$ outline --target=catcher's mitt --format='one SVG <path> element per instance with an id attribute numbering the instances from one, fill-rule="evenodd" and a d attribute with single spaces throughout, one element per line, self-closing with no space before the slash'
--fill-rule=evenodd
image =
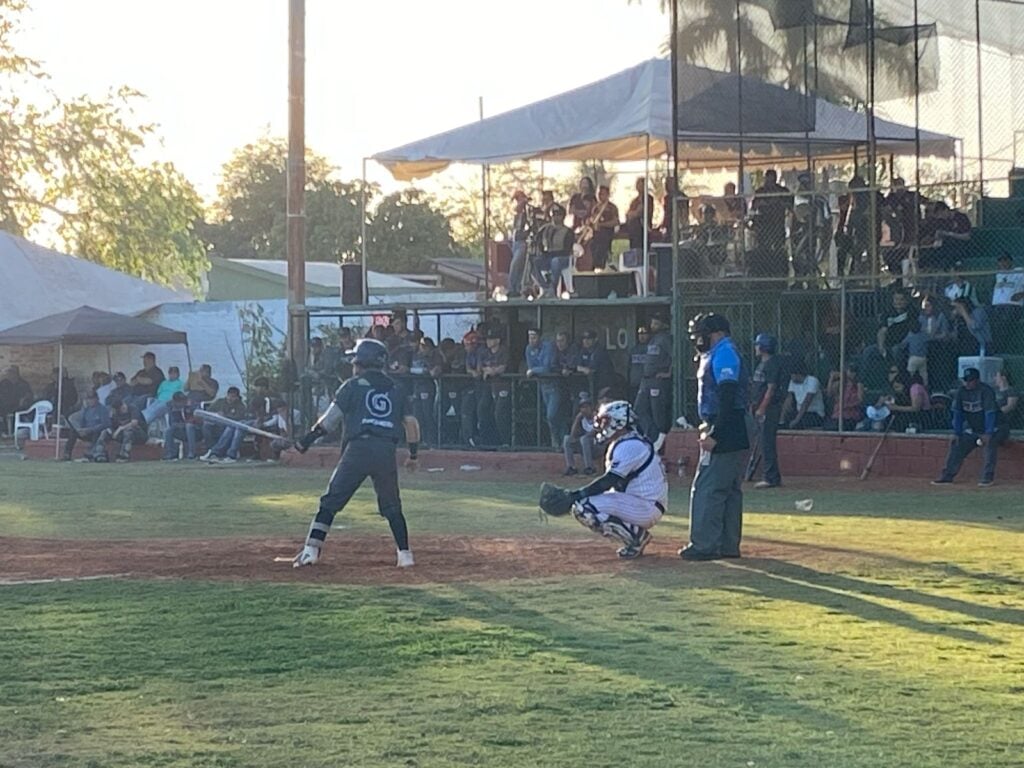
<path id="1" fill-rule="evenodd" d="M 573 502 L 573 495 L 571 491 L 544 481 L 540 487 L 540 494 L 538 504 L 541 510 L 551 516 L 562 516 L 568 514 L 572 508 Z"/>

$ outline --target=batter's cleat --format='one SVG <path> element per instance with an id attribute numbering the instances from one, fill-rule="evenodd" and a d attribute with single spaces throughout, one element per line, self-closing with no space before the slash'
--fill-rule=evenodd
<path id="1" fill-rule="evenodd" d="M 306 544 L 301 551 L 296 555 L 292 562 L 293 568 L 316 565 L 320 558 L 320 548 L 314 547 Z"/>
<path id="2" fill-rule="evenodd" d="M 402 568 L 412 567 L 414 563 L 413 553 L 409 550 L 397 550 L 397 567 Z"/>
<path id="3" fill-rule="evenodd" d="M 651 540 L 652 536 L 650 532 L 646 530 L 642 530 L 631 545 L 624 546 L 617 550 L 618 557 L 622 559 L 634 559 L 640 557 Z"/>

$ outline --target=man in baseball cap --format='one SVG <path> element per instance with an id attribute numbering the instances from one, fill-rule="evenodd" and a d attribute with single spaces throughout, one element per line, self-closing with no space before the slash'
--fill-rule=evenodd
<path id="1" fill-rule="evenodd" d="M 984 448 L 984 463 L 978 487 L 988 487 L 993 484 L 997 458 L 997 443 L 993 438 L 996 430 L 998 409 L 993 388 L 982 382 L 978 368 L 968 367 L 963 372 L 961 385 L 954 397 L 951 407 L 954 436 L 951 441 L 944 469 L 938 479 L 931 481 L 933 485 L 952 484 L 965 458 L 977 447 Z"/>

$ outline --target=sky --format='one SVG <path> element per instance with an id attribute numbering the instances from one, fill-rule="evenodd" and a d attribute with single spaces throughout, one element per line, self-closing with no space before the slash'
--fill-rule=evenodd
<path id="1" fill-rule="evenodd" d="M 477 119 L 481 95 L 487 115 L 494 114 L 606 76 L 658 54 L 668 31 L 668 20 L 658 12 L 656 0 L 630 6 L 626 0 L 429 0 L 306 0 L 306 143 L 339 167 L 341 178 L 359 177 L 364 157 Z M 208 200 L 215 194 L 220 167 L 236 148 L 266 133 L 283 136 L 287 134 L 287 0 L 32 0 L 16 42 L 20 51 L 43 61 L 52 89 L 63 94 L 99 94 L 125 83 L 147 94 L 139 117 L 158 123 L 163 143 L 159 156 L 173 162 Z M 386 170 L 369 163 L 369 178 L 393 187 Z"/>

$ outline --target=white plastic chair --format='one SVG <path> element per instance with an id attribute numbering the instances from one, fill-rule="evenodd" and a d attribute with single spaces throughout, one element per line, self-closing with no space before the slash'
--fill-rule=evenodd
<path id="1" fill-rule="evenodd" d="M 48 440 L 49 432 L 46 422 L 47 416 L 52 413 L 54 408 L 51 402 L 44 400 L 35 402 L 29 409 L 12 414 L 14 418 L 13 431 L 15 448 L 18 447 L 18 431 L 26 428 L 29 432 L 29 439 L 35 441 L 39 440 L 40 430 Z"/>

